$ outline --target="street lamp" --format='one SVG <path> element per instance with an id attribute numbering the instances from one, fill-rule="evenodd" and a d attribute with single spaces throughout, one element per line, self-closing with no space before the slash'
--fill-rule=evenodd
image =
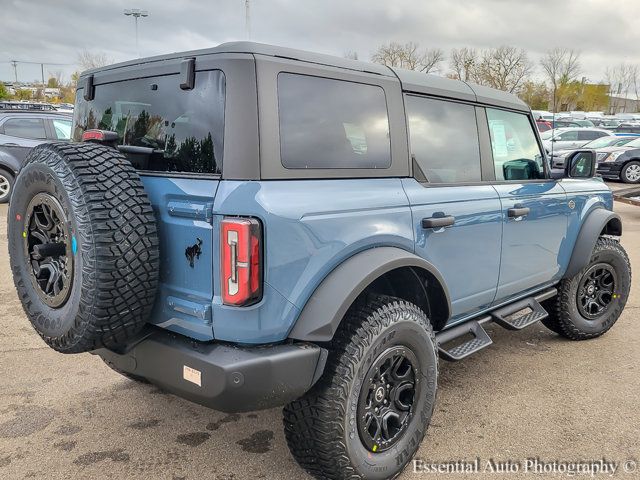
<path id="1" fill-rule="evenodd" d="M 124 9 L 124 16 L 132 16 L 135 21 L 135 32 L 136 48 L 137 56 L 140 57 L 139 49 L 138 44 L 138 19 L 141 17 L 145 17 L 149 16 L 149 12 L 145 10 L 135 9 Z"/>

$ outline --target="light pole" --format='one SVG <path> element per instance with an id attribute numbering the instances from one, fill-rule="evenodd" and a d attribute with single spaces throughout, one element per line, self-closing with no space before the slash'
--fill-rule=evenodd
<path id="1" fill-rule="evenodd" d="M 141 17 L 145 17 L 149 16 L 149 12 L 145 10 L 135 9 L 124 9 L 124 16 L 132 16 L 135 21 L 135 30 L 136 50 L 137 56 L 140 57 L 138 42 L 138 19 Z"/>

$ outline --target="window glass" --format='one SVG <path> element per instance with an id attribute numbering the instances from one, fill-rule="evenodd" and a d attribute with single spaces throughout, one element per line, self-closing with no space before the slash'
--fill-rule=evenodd
<path id="1" fill-rule="evenodd" d="M 31 139 L 46 139 L 46 133 L 43 120 L 38 118 L 10 118 L 5 121 L 3 125 L 4 133 L 6 135 L 22 138 Z"/>
<path id="2" fill-rule="evenodd" d="M 55 137 L 59 140 L 70 140 L 71 134 L 71 120 L 52 119 L 54 129 Z"/>
<path id="3" fill-rule="evenodd" d="M 358 168 L 388 168 L 391 164 L 389 125 L 385 94 L 381 87 L 318 77 L 281 73 L 278 77 L 278 90 L 281 160 L 284 167 L 293 169 Z"/>
<path id="4" fill-rule="evenodd" d="M 544 178 L 543 158 L 532 126 L 527 115 L 495 109 L 486 108 L 489 126 L 496 177 L 497 181 L 506 180 L 523 180 Z"/>
<path id="5" fill-rule="evenodd" d="M 574 130 L 570 130 L 562 133 L 556 137 L 558 140 L 563 141 L 576 141 L 579 139 L 578 136 L 578 132 Z"/>
<path id="6" fill-rule="evenodd" d="M 452 183 L 481 181 L 481 172 L 479 142 L 475 111 L 474 107 L 469 105 L 414 96 L 406 96 L 406 102 L 409 124 L 411 151 L 413 157 L 430 183 Z"/>
<path id="7" fill-rule="evenodd" d="M 579 140 L 593 140 L 602 137 L 606 135 L 606 133 L 598 131 L 594 131 L 584 130 L 578 133 L 578 136 Z"/>
<path id="8" fill-rule="evenodd" d="M 78 94 L 74 111 L 74 141 L 80 141 L 84 131 L 88 129 L 98 129 L 114 131 L 118 134 L 118 145 L 148 147 L 148 153 L 126 154 L 137 169 L 151 171 L 220 174 L 222 169 L 225 93 L 225 79 L 222 71 L 196 72 L 194 90 L 181 90 L 179 74 L 131 80 L 95 86 L 95 99 L 88 102 L 83 99 L 81 89 Z"/>

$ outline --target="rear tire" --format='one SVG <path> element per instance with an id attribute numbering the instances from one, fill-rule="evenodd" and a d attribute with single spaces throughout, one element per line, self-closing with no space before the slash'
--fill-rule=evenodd
<path id="1" fill-rule="evenodd" d="M 636 161 L 631 161 L 624 166 L 620 174 L 621 180 L 625 183 L 640 183 L 640 162 Z"/>
<path id="2" fill-rule="evenodd" d="M 53 143 L 37 146 L 31 152 L 16 181 L 9 210 L 8 231 L 10 263 L 16 288 L 26 314 L 37 332 L 50 347 L 64 353 L 80 353 L 103 347 L 116 348 L 134 337 L 148 320 L 155 298 L 159 276 L 159 262 L 158 239 L 154 214 L 137 172 L 125 157 L 115 149 L 90 143 L 76 144 Z"/>
<path id="3" fill-rule="evenodd" d="M 570 340 L 584 340 L 598 337 L 604 334 L 616 323 L 626 304 L 631 284 L 631 268 L 627 254 L 619 242 L 607 237 L 599 237 L 588 265 L 580 272 L 572 278 L 562 280 L 558 288 L 558 295 L 546 305 L 550 315 L 543 322 L 549 329 Z"/>
<path id="4" fill-rule="evenodd" d="M 366 303 L 351 308 L 332 340 L 327 366 L 323 377 L 305 396 L 284 407 L 284 425 L 287 442 L 292 454 L 300 466 L 316 478 L 329 479 L 387 479 L 396 477 L 412 459 L 426 433 L 433 411 L 436 398 L 438 363 L 434 333 L 426 315 L 416 306 L 396 298 L 376 296 Z"/>
<path id="5" fill-rule="evenodd" d="M 13 188 L 15 181 L 14 176 L 10 173 L 4 169 L 0 168 L 0 204 L 8 203 L 10 199 Z"/>

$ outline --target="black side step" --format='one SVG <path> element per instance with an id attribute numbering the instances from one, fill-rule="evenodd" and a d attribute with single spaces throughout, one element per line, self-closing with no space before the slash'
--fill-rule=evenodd
<path id="1" fill-rule="evenodd" d="M 482 349 L 487 347 L 493 343 L 490 337 L 478 321 L 471 321 L 445 331 L 436 336 L 439 356 L 444 360 L 453 361 L 458 361 L 463 359 Z M 473 338 L 461 344 L 455 346 L 449 349 L 444 348 L 443 345 L 458 338 L 468 334 L 472 334 Z"/>
<path id="2" fill-rule="evenodd" d="M 547 317 L 548 313 L 540 303 L 557 295 L 557 288 L 550 288 L 530 297 L 526 298 L 501 308 L 483 316 L 469 320 L 459 325 L 436 332 L 436 342 L 440 358 L 450 361 L 459 361 L 494 343 L 482 326 L 488 323 L 494 322 L 509 330 L 520 330 L 537 322 Z M 469 334 L 474 338 L 450 348 L 446 348 L 446 344 Z M 514 315 L 528 308 L 531 312 L 518 316 Z"/>
<path id="3" fill-rule="evenodd" d="M 548 317 L 548 313 L 535 297 L 529 297 L 492 312 L 490 314 L 493 318 L 494 322 L 503 327 L 510 330 L 521 330 L 535 323 Z M 513 315 L 525 309 L 530 309 L 530 312 L 516 317 Z"/>

